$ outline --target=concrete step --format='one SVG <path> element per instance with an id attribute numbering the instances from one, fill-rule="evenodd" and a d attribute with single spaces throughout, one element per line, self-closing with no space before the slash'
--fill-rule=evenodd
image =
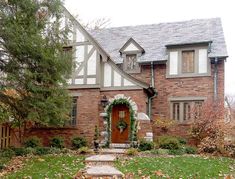
<path id="1" fill-rule="evenodd" d="M 110 148 L 121 149 L 125 149 L 130 148 L 130 144 L 126 143 L 111 143 L 110 146 Z"/>
<path id="2" fill-rule="evenodd" d="M 106 149 L 101 149 L 99 152 L 102 154 L 109 154 L 118 155 L 125 154 L 126 153 L 126 149 L 120 149 L 112 148 L 108 148 Z"/>
<path id="3" fill-rule="evenodd" d="M 118 170 L 115 168 L 111 166 L 105 165 L 101 165 L 103 166 L 92 166 L 87 168 L 86 175 L 89 179 L 90 176 L 92 179 L 97 179 L 103 177 L 101 178 L 110 179 L 115 178 L 119 179 L 123 178 L 123 173 Z"/>
<path id="4" fill-rule="evenodd" d="M 85 160 L 86 165 L 88 166 L 103 165 L 113 165 L 116 159 L 116 156 L 114 155 L 92 155 L 94 156 L 87 157 Z"/>

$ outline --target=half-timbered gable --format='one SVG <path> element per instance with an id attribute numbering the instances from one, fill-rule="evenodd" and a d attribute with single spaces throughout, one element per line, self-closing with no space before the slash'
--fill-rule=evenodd
<path id="1" fill-rule="evenodd" d="M 110 88 L 112 91 L 114 87 L 115 88 L 120 90 L 125 89 L 139 89 L 148 88 L 148 85 L 135 79 L 127 74 L 123 71 L 119 69 L 109 56 L 100 46 L 95 40 L 79 23 L 65 8 L 65 14 L 63 22 L 64 25 L 69 24 L 71 31 L 69 35 L 69 42 L 65 49 L 70 48 L 73 54 L 74 66 L 72 74 L 71 79 L 68 80 L 69 88 L 87 88 L 85 87 L 94 88 L 100 88 L 108 90 Z M 145 51 L 131 38 L 123 47 L 123 53 L 133 50 L 133 48 L 137 48 L 134 50 L 134 54 Z"/>

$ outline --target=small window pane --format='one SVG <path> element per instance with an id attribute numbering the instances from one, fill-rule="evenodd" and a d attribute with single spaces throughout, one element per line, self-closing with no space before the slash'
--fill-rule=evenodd
<path id="1" fill-rule="evenodd" d="M 196 101 L 194 106 L 195 108 L 195 119 L 196 119 L 200 118 L 201 114 L 202 102 L 203 101 Z"/>
<path id="2" fill-rule="evenodd" d="M 190 111 L 191 113 L 190 109 L 191 109 L 190 103 L 186 102 L 185 104 L 184 102 L 184 110 L 183 108 L 184 114 L 184 119 L 183 120 L 185 121 L 190 120 Z"/>
<path id="3" fill-rule="evenodd" d="M 172 75 L 177 75 L 178 73 L 178 52 L 177 51 L 175 52 L 170 52 L 170 59 L 169 70 L 169 74 Z"/>
<path id="4" fill-rule="evenodd" d="M 75 126 L 76 125 L 77 113 L 77 97 L 73 97 L 72 102 L 72 109 L 71 113 L 70 124 L 71 126 Z"/>
<path id="5" fill-rule="evenodd" d="M 182 73 L 193 73 L 194 71 L 194 51 L 182 51 Z"/>
<path id="6" fill-rule="evenodd" d="M 180 119 L 180 103 L 173 103 L 173 119 L 179 121 Z"/>
<path id="7" fill-rule="evenodd" d="M 207 73 L 208 63 L 207 53 L 207 49 L 200 49 L 199 52 L 199 73 Z"/>

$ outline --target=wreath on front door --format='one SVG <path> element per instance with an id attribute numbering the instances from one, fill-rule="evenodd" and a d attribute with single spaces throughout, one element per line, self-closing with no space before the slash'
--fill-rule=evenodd
<path id="1" fill-rule="evenodd" d="M 121 133 L 126 129 L 128 125 L 127 124 L 124 120 L 120 119 L 122 120 L 119 120 L 117 124 L 117 128 L 119 129 L 120 133 Z"/>

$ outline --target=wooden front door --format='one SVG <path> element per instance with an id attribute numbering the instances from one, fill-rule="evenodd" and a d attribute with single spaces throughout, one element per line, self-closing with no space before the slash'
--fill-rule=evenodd
<path id="1" fill-rule="evenodd" d="M 111 140 L 112 143 L 128 143 L 129 141 L 128 139 L 130 127 L 130 114 L 129 109 L 127 106 L 123 105 L 117 105 L 113 107 L 112 112 L 111 130 L 112 137 Z M 123 127 L 122 126 L 126 126 L 123 130 Z"/>

